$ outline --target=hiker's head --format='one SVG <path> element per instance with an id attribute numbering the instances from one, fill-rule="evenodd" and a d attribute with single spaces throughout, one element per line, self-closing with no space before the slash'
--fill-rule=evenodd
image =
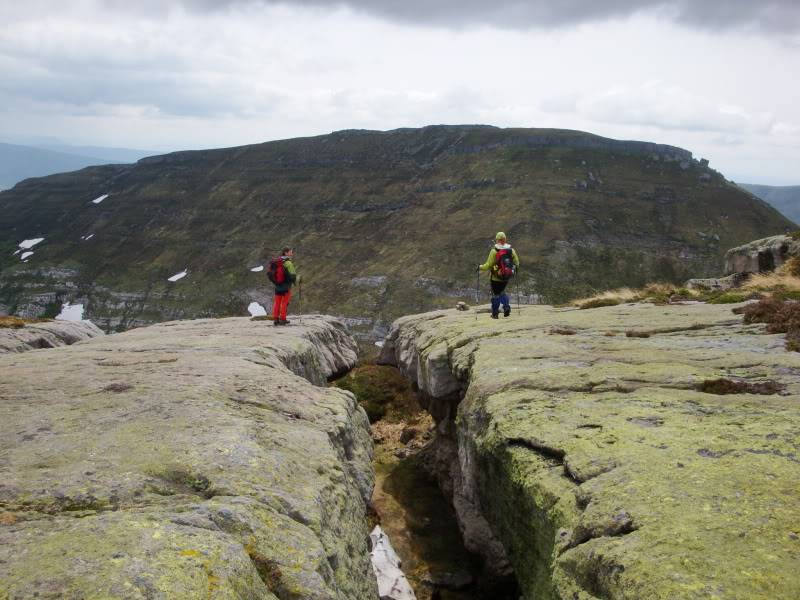
<path id="1" fill-rule="evenodd" d="M 282 248 L 282 255 L 287 256 L 292 256 L 293 254 L 293 249 L 290 247 L 286 246 Z"/>
<path id="2" fill-rule="evenodd" d="M 501 231 L 496 234 L 495 239 L 496 242 L 501 244 L 506 242 L 506 234 Z"/>

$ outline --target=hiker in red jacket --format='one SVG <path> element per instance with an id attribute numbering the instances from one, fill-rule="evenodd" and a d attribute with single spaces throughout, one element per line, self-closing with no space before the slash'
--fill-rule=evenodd
<path id="1" fill-rule="evenodd" d="M 281 256 L 272 260 L 269 265 L 268 278 L 275 286 L 272 317 L 275 326 L 291 324 L 287 318 L 288 306 L 291 299 L 292 293 L 291 289 L 293 285 L 299 278 L 292 260 L 293 254 L 292 248 L 287 246 L 282 249 Z"/>

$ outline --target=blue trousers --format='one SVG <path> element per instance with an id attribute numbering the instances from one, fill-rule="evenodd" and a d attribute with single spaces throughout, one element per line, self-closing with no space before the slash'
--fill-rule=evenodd
<path id="1" fill-rule="evenodd" d="M 499 314 L 499 310 L 501 303 L 505 311 L 511 311 L 509 296 L 504 292 L 508 282 L 504 281 L 491 281 L 492 294 L 491 303 L 492 314 L 496 315 Z"/>

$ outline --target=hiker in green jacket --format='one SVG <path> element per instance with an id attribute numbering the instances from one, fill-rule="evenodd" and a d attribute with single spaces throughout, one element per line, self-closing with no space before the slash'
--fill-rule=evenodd
<path id="1" fill-rule="evenodd" d="M 271 261 L 268 272 L 268 277 L 275 287 L 273 306 L 273 322 L 275 326 L 287 325 L 291 322 L 287 320 L 288 305 L 292 295 L 291 289 L 294 283 L 298 281 L 299 277 L 292 260 L 293 256 L 293 252 L 292 248 L 287 246 L 282 249 L 281 256 Z"/>
<path id="2" fill-rule="evenodd" d="M 496 233 L 495 242 L 485 263 L 478 266 L 478 271 L 490 271 L 492 319 L 497 319 L 499 315 L 499 309 L 502 303 L 504 317 L 508 317 L 511 312 L 509 297 L 505 292 L 505 288 L 512 277 L 516 274 L 520 264 L 519 258 L 516 252 L 507 241 L 506 235 L 503 231 Z"/>

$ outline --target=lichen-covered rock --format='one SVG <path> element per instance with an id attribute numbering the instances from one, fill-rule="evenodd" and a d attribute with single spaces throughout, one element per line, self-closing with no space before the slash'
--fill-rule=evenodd
<path id="1" fill-rule="evenodd" d="M 440 364 L 446 355 L 451 377 L 461 382 L 461 394 L 447 396 L 458 404 L 456 422 L 438 428 L 442 451 L 430 460 L 450 463 L 435 466 L 449 490 L 466 536 L 476 549 L 496 552 L 495 542 L 501 542 L 527 599 L 791 599 L 800 597 L 800 501 L 800 358 L 784 349 L 782 335 L 767 335 L 761 326 L 746 325 L 726 306 L 700 304 L 659 306 L 641 304 L 585 310 L 523 307 L 520 314 L 498 322 L 449 310 L 398 320 L 386 341 L 383 362 L 395 362 L 427 395 L 452 387 Z M 721 378 L 752 383 L 770 381 L 776 385 L 749 387 L 762 393 L 712 394 L 703 382 Z"/>
<path id="2" fill-rule="evenodd" d="M 68 321 L 45 321 L 47 322 L 29 323 L 20 328 L 0 328 L 0 354 L 25 352 L 33 349 L 52 348 L 72 344 L 85 340 L 104 335 L 103 331 L 89 321 L 72 322 Z"/>
<path id="3" fill-rule="evenodd" d="M 325 317 L 303 317 L 303 325 L 280 328 L 243 318 L 165 323 L 52 351 L 0 356 L 0 597 L 101 598 L 187 598 L 374 599 L 377 592 L 368 554 L 365 506 L 372 489 L 371 446 L 366 416 L 348 391 L 313 385 L 356 363 L 356 345 L 340 323 Z"/>
<path id="4" fill-rule="evenodd" d="M 728 250 L 725 256 L 725 274 L 769 272 L 778 268 L 792 256 L 800 256 L 800 241 L 786 235 L 777 235 L 748 243 Z"/>
<path id="5" fill-rule="evenodd" d="M 714 291 L 726 291 L 734 289 L 738 287 L 748 279 L 750 273 L 735 273 L 726 277 L 712 278 L 698 278 L 690 279 L 685 282 L 685 287 L 690 289 Z"/>

